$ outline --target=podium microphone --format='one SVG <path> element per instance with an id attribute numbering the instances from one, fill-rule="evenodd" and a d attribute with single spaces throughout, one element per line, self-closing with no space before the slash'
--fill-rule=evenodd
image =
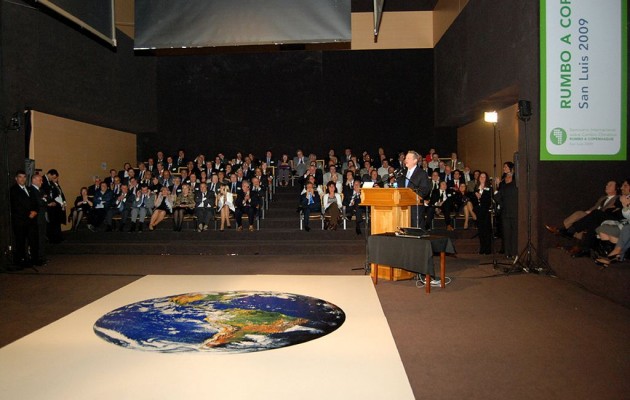
<path id="1" fill-rule="evenodd" d="M 397 178 L 406 174 L 406 168 L 401 168 L 399 169 L 394 171 L 394 176 Z"/>

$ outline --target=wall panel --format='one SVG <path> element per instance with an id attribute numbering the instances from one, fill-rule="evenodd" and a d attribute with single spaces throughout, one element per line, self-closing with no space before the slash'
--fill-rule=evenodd
<path id="1" fill-rule="evenodd" d="M 59 179 L 70 208 L 81 187 L 92 185 L 94 176 L 99 176 L 103 179 L 108 176 L 111 168 L 121 169 L 126 161 L 135 165 L 136 159 L 136 134 L 120 131 L 33 111 L 32 118 L 31 156 L 35 159 L 36 168 L 45 172 L 52 168 L 57 169 L 60 175 Z"/>

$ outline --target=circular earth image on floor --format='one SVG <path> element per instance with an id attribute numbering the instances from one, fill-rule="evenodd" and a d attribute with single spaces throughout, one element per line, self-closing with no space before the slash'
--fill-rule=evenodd
<path id="1" fill-rule="evenodd" d="M 209 292 L 189 293 L 145 300 L 121 307 L 106 314 L 96 321 L 94 328 L 96 335 L 109 342 L 127 348 L 146 351 L 165 352 L 234 352 L 238 353 L 268 350 L 299 344 L 324 336 L 338 329 L 345 322 L 345 313 L 337 306 L 321 299 L 290 293 L 250 291 L 233 291 L 229 292 Z"/>

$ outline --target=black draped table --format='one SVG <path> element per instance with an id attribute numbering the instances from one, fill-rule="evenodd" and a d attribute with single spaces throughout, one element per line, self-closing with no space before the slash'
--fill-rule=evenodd
<path id="1" fill-rule="evenodd" d="M 433 258 L 434 253 L 440 253 L 440 269 L 441 287 L 445 288 L 445 253 L 455 253 L 455 248 L 449 237 L 432 235 L 421 238 L 417 237 L 397 236 L 393 233 L 384 233 L 369 236 L 368 241 L 368 261 L 377 269 L 375 272 L 375 284 L 377 283 L 378 277 L 378 264 L 393 266 L 414 272 L 426 275 L 426 292 L 430 293 L 430 282 L 431 276 L 435 276 Z"/>

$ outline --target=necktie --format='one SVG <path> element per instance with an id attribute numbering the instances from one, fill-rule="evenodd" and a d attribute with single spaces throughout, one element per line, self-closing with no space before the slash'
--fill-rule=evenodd
<path id="1" fill-rule="evenodd" d="M 143 208 L 145 205 L 145 195 L 142 195 L 141 200 L 140 208 Z"/>
<path id="2" fill-rule="evenodd" d="M 24 185 L 22 188 L 27 195 L 28 196 L 30 197 L 30 195 L 26 187 Z"/>
<path id="3" fill-rule="evenodd" d="M 235 192 L 236 190 L 236 183 L 233 183 L 232 186 L 232 192 Z"/>

